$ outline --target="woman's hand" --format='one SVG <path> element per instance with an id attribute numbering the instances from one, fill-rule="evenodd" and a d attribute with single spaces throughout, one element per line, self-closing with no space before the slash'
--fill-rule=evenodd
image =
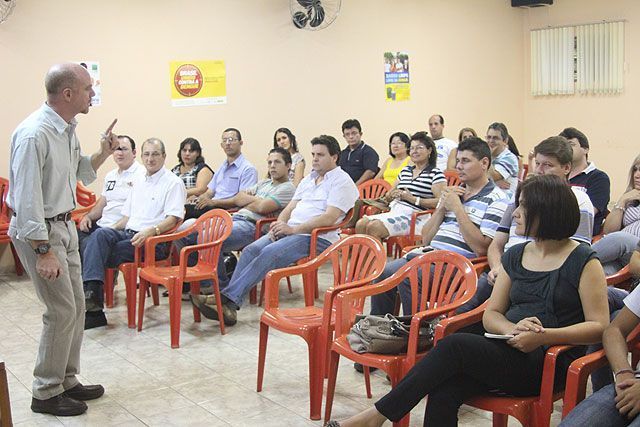
<path id="1" fill-rule="evenodd" d="M 544 328 L 540 320 L 536 317 L 528 317 L 519 321 L 515 326 L 513 331 L 509 333 L 516 336 L 525 332 L 542 333 L 544 332 Z"/>
<path id="2" fill-rule="evenodd" d="M 507 341 L 507 343 L 516 349 L 524 353 L 528 353 L 534 350 L 543 344 L 543 337 L 541 333 L 538 333 L 529 331 L 527 332 L 521 332 L 512 338 Z"/>

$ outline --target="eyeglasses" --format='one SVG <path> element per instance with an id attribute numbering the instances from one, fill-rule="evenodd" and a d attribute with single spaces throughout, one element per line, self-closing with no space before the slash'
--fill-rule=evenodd
<path id="1" fill-rule="evenodd" d="M 422 151 L 427 149 L 428 148 L 423 145 L 418 145 L 414 146 L 411 146 L 409 151 Z"/>
<path id="2" fill-rule="evenodd" d="M 230 137 L 226 137 L 228 138 L 222 138 L 221 141 L 223 143 L 232 143 L 239 140 L 237 139 L 239 138 Z"/>

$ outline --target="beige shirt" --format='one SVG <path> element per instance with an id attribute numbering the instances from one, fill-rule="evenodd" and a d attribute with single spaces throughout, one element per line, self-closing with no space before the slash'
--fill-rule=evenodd
<path id="1" fill-rule="evenodd" d="M 9 235 L 20 240 L 48 240 L 48 232 L 45 219 L 76 209 L 75 191 L 78 178 L 87 185 L 96 179 L 96 173 L 92 166 L 90 157 L 82 155 L 80 146 L 75 130 L 77 123 L 75 119 L 70 123 L 65 122 L 52 108 L 45 104 L 34 112 L 17 127 L 12 136 L 10 160 L 8 205 L 13 209 L 15 215 L 11 220 Z"/>

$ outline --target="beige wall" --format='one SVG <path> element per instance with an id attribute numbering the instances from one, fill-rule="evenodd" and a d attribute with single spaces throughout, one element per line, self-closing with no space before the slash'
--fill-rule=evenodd
<path id="1" fill-rule="evenodd" d="M 617 200 L 626 187 L 628 172 L 631 162 L 640 152 L 640 146 L 631 139 L 635 133 L 634 123 L 638 120 L 637 103 L 640 96 L 640 76 L 633 66 L 640 58 L 640 33 L 635 25 L 640 17 L 640 2 L 633 0 L 606 1 L 602 0 L 556 0 L 552 7 L 528 10 L 524 14 L 523 39 L 524 47 L 524 66 L 525 80 L 523 110 L 524 118 L 524 144 L 528 149 L 546 137 L 560 132 L 564 127 L 573 126 L 581 130 L 588 136 L 590 143 L 590 157 L 598 167 L 608 173 L 612 182 L 611 201 Z M 610 21 L 625 19 L 625 79 L 624 92 L 619 95 L 600 96 L 580 95 L 557 97 L 534 97 L 530 95 L 529 63 L 529 30 L 549 26 L 554 26 L 589 23 L 606 20 Z"/>
<path id="2" fill-rule="evenodd" d="M 633 18 L 640 15 L 640 4 L 633 0 L 557 0 L 553 7 L 534 10 L 513 9 L 506 0 L 344 0 L 340 15 L 331 27 L 318 32 L 299 31 L 289 21 L 288 0 L 184 0 L 178 3 L 164 0 L 114 0 L 107 2 L 73 0 L 45 1 L 19 1 L 12 17 L 0 27 L 0 138 L 4 138 L 6 155 L 11 132 L 24 117 L 37 108 L 44 99 L 43 76 L 52 63 L 69 60 L 98 60 L 102 68 L 103 105 L 80 117 L 78 132 L 86 152 L 96 149 L 98 136 L 114 116 L 120 118 L 116 131 L 130 134 L 139 141 L 156 135 L 167 142 L 170 167 L 175 163 L 174 153 L 183 137 L 194 136 L 203 143 L 208 162 L 216 168 L 222 159 L 217 143 L 224 127 L 233 126 L 243 131 L 246 156 L 264 173 L 265 151 L 271 146 L 274 129 L 281 126 L 290 127 L 302 143 L 302 154 L 309 156 L 308 140 L 323 132 L 339 137 L 342 120 L 353 117 L 361 120 L 366 141 L 385 154 L 388 135 L 397 130 L 409 132 L 425 128 L 428 115 L 440 112 L 446 119 L 445 135 L 454 138 L 462 126 L 472 126 L 482 134 L 491 121 L 504 121 L 523 151 L 569 124 L 585 130 L 593 144 L 592 157 L 612 175 L 615 195 L 619 194 L 627 164 L 637 151 L 623 136 L 631 135 L 631 100 L 638 85 L 630 73 L 638 33 L 632 30 Z M 627 64 L 625 94 L 612 97 L 532 98 L 529 94 L 529 28 L 620 18 L 627 19 Z M 172 108 L 169 101 L 168 62 L 177 59 L 223 59 L 227 66 L 228 105 L 205 107 Z M 381 54 L 386 50 L 404 50 L 410 53 L 412 99 L 408 103 L 385 103 Z M 0 175 L 7 176 L 8 155 L 0 156 Z M 99 182 L 113 165 L 110 159 L 99 172 Z M 10 265 L 5 248 L 0 267 Z"/>

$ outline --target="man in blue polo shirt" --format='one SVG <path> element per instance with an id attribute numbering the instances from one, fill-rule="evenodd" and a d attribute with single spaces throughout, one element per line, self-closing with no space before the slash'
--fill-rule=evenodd
<path id="1" fill-rule="evenodd" d="M 242 155 L 241 150 L 243 143 L 240 131 L 234 128 L 226 128 L 222 135 L 221 146 L 225 153 L 227 158 L 220 166 L 214 175 L 208 186 L 208 190 L 195 200 L 196 214 L 188 217 L 196 217 L 205 211 L 209 210 L 216 207 L 222 207 L 220 201 L 234 196 L 240 191 L 248 188 L 256 184 L 258 175 L 256 168 Z"/>
<path id="2" fill-rule="evenodd" d="M 379 157 L 376 151 L 362 140 L 362 129 L 358 120 L 354 119 L 348 119 L 342 125 L 342 129 L 343 135 L 348 145 L 345 149 L 341 151 L 338 164 L 352 179 L 355 182 L 356 186 L 374 177 L 377 173 L 379 169 L 378 167 Z"/>
<path id="3" fill-rule="evenodd" d="M 571 186 L 578 187 L 587 193 L 594 207 L 595 214 L 593 230 L 593 236 L 600 234 L 603 221 L 608 213 L 607 206 L 610 199 L 610 179 L 606 173 L 596 168 L 594 162 L 588 162 L 589 142 L 585 134 L 573 127 L 565 128 L 559 135 L 566 138 L 572 146 L 573 152 L 572 168 L 569 177 L 569 182 Z"/>

